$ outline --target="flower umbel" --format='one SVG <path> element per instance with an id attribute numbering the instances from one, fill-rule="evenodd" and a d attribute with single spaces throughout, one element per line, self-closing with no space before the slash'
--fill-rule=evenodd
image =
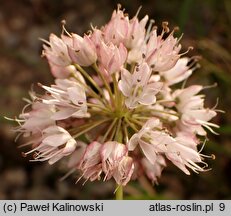
<path id="1" fill-rule="evenodd" d="M 49 41 L 45 41 L 43 54 L 47 59 L 52 73 L 55 78 L 54 84 L 50 86 L 38 84 L 44 91 L 44 95 L 32 94 L 31 110 L 26 112 L 27 106 L 17 120 L 21 124 L 16 130 L 29 140 L 24 145 L 32 145 L 32 149 L 23 155 L 33 153 L 35 161 L 47 161 L 52 164 L 63 158 L 69 157 L 69 168 L 79 170 L 81 174 L 79 180 L 83 178 L 89 181 L 114 179 L 119 187 L 124 186 L 130 181 L 145 175 L 153 182 L 157 182 L 161 175 L 162 170 L 167 166 L 167 159 L 189 176 L 191 170 L 198 173 L 208 170 L 199 146 L 203 141 L 203 137 L 207 136 L 207 129 L 215 134 L 213 128 L 218 128 L 216 124 L 209 122 L 216 114 L 216 110 L 204 107 L 204 95 L 197 94 L 205 89 L 200 85 L 194 85 L 178 89 L 179 83 L 184 83 L 197 67 L 197 59 L 183 56 L 188 52 L 180 53 L 181 48 L 180 39 L 174 36 L 174 31 L 170 32 L 166 21 L 162 26 L 162 32 L 158 34 L 157 26 L 152 26 L 152 20 L 148 25 L 148 15 L 139 21 L 137 13 L 132 19 L 119 7 L 113 13 L 110 22 L 99 29 L 94 28 L 82 37 L 74 33 L 68 33 L 64 26 L 60 37 L 51 33 Z"/>

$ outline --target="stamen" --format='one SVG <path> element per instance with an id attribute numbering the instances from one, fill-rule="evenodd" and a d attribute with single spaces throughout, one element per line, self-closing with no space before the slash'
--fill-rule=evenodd
<path id="1" fill-rule="evenodd" d="M 214 84 L 206 86 L 203 86 L 203 90 L 217 87 L 217 83 L 215 82 Z"/>
<path id="2" fill-rule="evenodd" d="M 184 52 L 179 54 L 180 57 L 188 53 L 189 51 L 195 49 L 191 46 L 189 46 L 187 50 Z"/>
<path id="3" fill-rule="evenodd" d="M 219 101 L 219 98 L 216 99 L 216 104 L 210 109 L 215 110 L 218 105 Z"/>
<path id="4" fill-rule="evenodd" d="M 59 179 L 60 182 L 66 179 L 67 178 L 76 171 L 76 168 L 72 168 L 71 170 L 67 172 L 64 176 Z"/>
<path id="5" fill-rule="evenodd" d="M 204 148 L 204 147 L 206 143 L 207 139 L 205 139 L 200 150 L 197 152 L 200 154 Z"/>
<path id="6" fill-rule="evenodd" d="M 136 16 L 137 18 L 139 13 L 142 8 L 142 6 L 140 6 L 137 11 L 135 15 L 135 18 Z"/>
<path id="7" fill-rule="evenodd" d="M 145 40 L 144 38 L 145 44 L 147 42 L 150 37 L 150 34 L 152 30 L 152 27 L 155 22 L 155 20 L 151 19 L 149 22 L 149 23 L 146 33 Z"/>
<path id="8" fill-rule="evenodd" d="M 61 22 L 62 28 L 62 33 L 60 34 L 64 35 L 65 32 L 69 37 L 72 37 L 72 35 L 67 31 L 65 27 L 66 23 L 66 20 L 62 20 Z"/>
<path id="9" fill-rule="evenodd" d="M 38 39 L 46 44 L 50 46 L 50 42 L 44 39 L 39 37 Z"/>
<path id="10" fill-rule="evenodd" d="M 121 9 L 122 7 L 122 6 L 119 2 L 117 5 L 117 11 Z"/>
<path id="11" fill-rule="evenodd" d="M 207 158 L 209 158 L 213 160 L 217 159 L 215 158 L 217 157 L 213 154 L 209 155 L 200 154 L 200 156 Z"/>

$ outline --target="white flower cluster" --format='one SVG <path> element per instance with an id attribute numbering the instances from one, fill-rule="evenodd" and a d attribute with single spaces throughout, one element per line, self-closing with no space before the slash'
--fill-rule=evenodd
<path id="1" fill-rule="evenodd" d="M 206 129 L 213 132 L 213 127 L 217 128 L 217 125 L 209 122 L 216 114 L 216 110 L 204 108 L 204 95 L 198 94 L 203 90 L 203 86 L 195 85 L 179 89 L 177 84 L 186 80 L 198 66 L 194 58 L 183 57 L 188 52 L 180 53 L 181 47 L 178 38 L 174 37 L 174 30 L 170 33 L 167 22 L 163 22 L 162 31 L 158 35 L 158 29 L 150 23 L 147 29 L 148 15 L 140 21 L 136 15 L 131 19 L 119 8 L 113 12 L 110 22 L 100 29 L 94 28 L 82 37 L 74 33 L 68 33 L 64 27 L 61 37 L 51 34 L 49 40 L 45 42 L 43 54 L 47 59 L 52 73 L 55 78 L 55 84 L 50 86 L 40 85 L 46 93 L 41 96 L 32 95 L 31 110 L 26 113 L 25 109 L 19 117 L 20 125 L 18 131 L 28 138 L 27 144 L 32 146 L 32 150 L 24 154 L 34 153 L 34 161 L 47 161 L 52 164 L 66 156 L 70 157 L 69 168 L 74 168 L 80 170 L 82 174 L 80 178 L 93 181 L 100 179 L 107 180 L 114 178 L 118 185 L 125 185 L 131 180 L 145 174 L 151 181 L 156 182 L 166 164 L 166 158 L 188 175 L 190 169 L 196 172 L 205 171 L 207 164 L 203 161 L 203 156 L 198 150 L 198 146 L 207 134 Z"/>

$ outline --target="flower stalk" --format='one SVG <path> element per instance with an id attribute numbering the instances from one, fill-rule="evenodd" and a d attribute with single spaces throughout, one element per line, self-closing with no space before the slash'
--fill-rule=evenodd
<path id="1" fill-rule="evenodd" d="M 116 200 L 123 200 L 123 186 L 119 185 L 118 185 L 115 194 L 116 192 Z"/>

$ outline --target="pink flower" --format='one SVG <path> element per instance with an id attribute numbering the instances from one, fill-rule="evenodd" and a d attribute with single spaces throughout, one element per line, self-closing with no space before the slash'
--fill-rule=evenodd
<path id="1" fill-rule="evenodd" d="M 60 38 L 53 34 L 49 36 L 49 41 L 45 41 L 43 53 L 46 57 L 50 66 L 51 72 L 55 78 L 55 83 L 50 86 L 40 85 L 45 91 L 44 95 L 32 95 L 32 99 L 17 120 L 19 127 L 15 130 L 26 139 L 24 145 L 32 145 L 33 149 L 25 154 L 34 153 L 35 161 L 48 161 L 51 165 L 66 155 L 70 157 L 67 166 L 72 170 L 79 170 L 82 174 L 79 180 L 83 178 L 90 181 L 101 180 L 101 175 L 104 181 L 112 179 L 119 185 L 124 186 L 131 180 L 137 179 L 141 175 L 145 174 L 152 182 L 156 182 L 166 164 L 166 158 L 185 173 L 190 175 L 190 169 L 195 172 L 204 171 L 206 166 L 203 156 L 197 148 L 201 141 L 201 136 L 206 136 L 206 128 L 215 134 L 212 128 L 219 126 L 210 122 L 218 110 L 204 107 L 205 96 L 198 93 L 205 87 L 199 85 L 195 85 L 180 89 L 177 83 L 185 81 L 197 67 L 195 58 L 181 57 L 189 51 L 180 54 L 181 46 L 178 39 L 174 35 L 175 28 L 171 33 L 167 22 L 163 22 L 163 31 L 158 35 L 157 27 L 153 25 L 153 20 L 148 21 L 147 14 L 142 20 L 138 19 L 139 10 L 133 18 L 129 19 L 128 15 L 118 5 L 118 9 L 113 12 L 110 22 L 101 28 L 92 27 L 88 34 L 81 35 L 68 33 L 63 22 L 63 30 Z M 27 111 L 28 105 L 32 105 L 31 111 Z M 85 140 L 85 144 L 78 140 Z"/>
<path id="2" fill-rule="evenodd" d="M 157 155 L 156 161 L 154 165 L 149 162 L 150 161 L 145 158 L 144 157 L 141 161 L 143 168 L 147 176 L 153 183 L 157 183 L 157 180 L 161 175 L 163 168 L 167 165 L 163 156 L 161 155 Z"/>
<path id="3" fill-rule="evenodd" d="M 105 174 L 105 179 L 110 179 L 115 169 L 118 165 L 119 163 L 127 153 L 127 147 L 123 144 L 119 143 L 115 141 L 111 141 L 104 143 L 101 148 L 102 167 L 103 170 Z"/>
<path id="4" fill-rule="evenodd" d="M 92 143 L 88 145 L 82 158 L 79 165 L 79 168 L 82 172 L 82 176 L 80 177 L 84 177 L 87 180 L 93 181 L 95 180 L 99 180 L 102 172 L 102 166 L 100 152 L 101 144 L 97 142 L 92 142 Z"/>
<path id="5" fill-rule="evenodd" d="M 55 111 L 55 109 L 53 105 L 48 105 L 35 100 L 32 104 L 32 110 L 29 112 L 20 114 L 19 118 L 23 120 L 25 122 L 20 126 L 21 127 L 17 130 L 24 133 L 24 136 L 30 135 L 32 134 L 39 133 L 44 129 L 47 127 L 55 125 L 55 120 L 51 119 L 52 115 L 54 115 Z"/>
<path id="6" fill-rule="evenodd" d="M 64 67 L 69 65 L 71 64 L 71 60 L 69 56 L 67 46 L 62 39 L 58 38 L 56 35 L 52 34 L 51 33 L 49 39 L 50 41 L 46 43 L 51 46 L 50 47 L 44 44 L 43 47 L 44 48 L 43 53 L 47 58 L 50 64 L 53 65 Z"/>
<path id="7" fill-rule="evenodd" d="M 78 140 L 78 145 L 75 151 L 72 153 L 68 162 L 68 168 L 76 168 L 78 167 L 80 163 L 82 158 L 87 146 L 87 144 L 83 142 L 79 141 Z"/>
<path id="8" fill-rule="evenodd" d="M 54 77 L 57 78 L 61 79 L 65 79 L 69 77 L 73 74 L 75 74 L 79 73 L 73 65 L 65 66 L 66 67 L 58 66 L 49 62 L 51 72 Z"/>
<path id="9" fill-rule="evenodd" d="M 118 8 L 117 11 L 115 10 L 112 15 L 110 22 L 104 27 L 103 32 L 104 38 L 107 43 L 108 43 L 112 42 L 113 44 L 118 45 L 122 42 L 123 44 L 125 40 L 126 40 L 129 29 L 129 21 L 128 17 L 124 15 L 123 11 Z"/>
<path id="10" fill-rule="evenodd" d="M 175 165 L 182 170 L 185 174 L 190 175 L 190 173 L 188 170 L 188 168 L 192 169 L 194 172 L 198 173 L 198 171 L 203 171 L 205 170 L 196 163 L 202 163 L 202 159 L 200 155 L 197 151 L 197 149 L 193 148 L 190 147 L 191 143 L 191 141 L 186 139 L 178 138 L 176 138 L 176 142 L 174 142 L 171 144 L 167 145 L 167 151 L 165 154 L 168 159 Z"/>
<path id="11" fill-rule="evenodd" d="M 194 101 L 195 101 L 196 98 L 196 102 L 201 99 L 201 96 L 197 97 L 199 96 L 194 97 L 197 94 L 203 89 L 203 86 L 199 85 L 193 85 L 189 87 L 188 88 L 176 90 L 173 94 L 173 97 L 178 99 L 177 100 L 179 101 L 177 105 L 177 108 L 181 111 L 182 111 L 186 108 L 187 110 L 187 107 L 185 107 L 189 105 L 189 102 Z M 195 103 L 193 104 L 193 108 L 195 108 Z M 201 101 L 200 100 L 199 107 L 201 103 Z M 197 105 L 199 103 L 196 103 L 196 107 Z M 193 97 L 193 100 L 191 98 Z M 191 105 L 189 106 L 191 107 Z"/>
<path id="12" fill-rule="evenodd" d="M 174 67 L 173 67 L 169 70 L 160 72 L 160 73 L 164 78 L 166 82 L 167 85 L 172 85 L 182 81 L 188 78 L 192 73 L 194 69 L 195 68 L 188 68 L 190 67 L 186 65 L 189 63 L 190 59 L 185 57 L 178 60 Z"/>
<path id="13" fill-rule="evenodd" d="M 100 60 L 100 67 L 104 69 L 105 71 L 106 72 L 102 71 L 106 74 L 112 74 L 119 71 L 122 66 L 124 63 L 127 57 L 127 50 L 123 44 L 121 42 L 118 47 L 112 44 L 113 43 L 105 44 L 103 41 L 100 46 L 100 52 L 99 50 L 100 57 L 99 62 Z"/>
<path id="14" fill-rule="evenodd" d="M 77 117 L 79 118 L 88 117 L 87 111 L 86 98 L 85 89 L 80 84 L 75 81 L 75 79 L 56 79 L 56 85 L 52 85 L 51 87 L 43 86 L 42 84 L 42 86 L 46 91 L 50 93 L 51 98 L 49 99 L 42 99 L 43 103 L 55 105 L 56 109 L 57 109 L 56 113 L 52 116 L 52 119 L 57 120 L 65 119 L 71 117 Z"/>
<path id="15" fill-rule="evenodd" d="M 124 156 L 114 171 L 113 176 L 118 185 L 120 185 L 125 186 L 130 180 L 134 170 L 134 165 L 133 160 L 132 158 L 128 156 Z"/>
<path id="16" fill-rule="evenodd" d="M 72 34 L 72 44 L 68 44 L 68 52 L 73 62 L 74 63 L 78 64 L 81 66 L 89 66 L 96 62 L 97 58 L 96 49 L 94 43 L 91 41 L 90 36 L 86 35 L 83 36 L 85 37 L 82 37 L 76 34 Z"/>
<path id="17" fill-rule="evenodd" d="M 125 44 L 128 49 L 140 48 L 144 43 L 145 39 L 145 35 L 146 31 L 145 27 L 147 23 L 148 19 L 148 18 L 147 14 L 139 23 L 137 16 L 134 17 L 130 20 L 129 25 L 128 33 L 125 42 Z"/>
<path id="18" fill-rule="evenodd" d="M 48 160 L 49 164 L 53 164 L 59 160 L 63 157 L 71 154 L 75 149 L 77 145 L 77 143 L 68 132 L 64 129 L 60 127 L 56 126 L 50 126 L 42 131 L 44 137 L 39 145 L 30 151 L 25 154 L 31 154 L 29 153 L 35 152 L 34 159 L 33 161 L 44 161 Z"/>
<path id="19" fill-rule="evenodd" d="M 156 162 L 157 156 L 158 153 L 162 153 L 166 151 L 166 144 L 174 142 L 173 138 L 171 137 L 163 131 L 161 131 L 162 126 L 159 119 L 155 118 L 152 118 L 146 122 L 138 133 L 135 133 L 130 139 L 128 143 L 128 150 L 130 151 L 134 151 L 138 144 L 146 157 L 149 161 L 153 166 Z"/>
<path id="20" fill-rule="evenodd" d="M 161 126 L 159 120 L 159 119 L 152 119 L 148 120 L 139 132 L 133 135 L 129 141 L 128 145 L 128 149 L 131 151 L 135 149 L 138 143 L 144 154 L 149 162 L 150 163 L 155 166 L 157 162 L 157 158 L 159 154 L 163 154 L 175 165 L 187 174 L 190 174 L 187 168 L 191 168 L 194 172 L 203 171 L 205 170 L 196 163 L 202 163 L 201 158 L 195 147 L 197 145 L 192 145 L 192 140 L 182 139 L 183 137 L 177 137 L 175 138 L 168 134 L 163 131 L 159 131 Z"/>
<path id="21" fill-rule="evenodd" d="M 162 38 L 162 34 L 161 36 L 157 36 L 157 31 L 158 30 L 154 29 L 151 34 L 151 35 L 147 44 L 147 49 L 145 54 L 145 58 L 147 62 L 154 71 L 163 71 L 170 70 L 176 63 L 180 57 L 179 52 L 181 48 L 181 45 L 177 43 L 179 42 L 177 38 L 174 38 L 172 34 L 170 34 L 164 41 Z"/>
<path id="22" fill-rule="evenodd" d="M 175 91 L 173 94 L 175 98 L 176 98 L 178 102 L 176 105 L 176 107 L 181 114 L 181 118 L 179 122 L 178 123 L 178 129 L 181 130 L 188 132 L 195 133 L 200 134 L 198 135 L 204 136 L 208 133 L 202 128 L 204 127 L 215 133 L 212 129 L 211 127 L 215 127 L 218 128 L 219 126 L 215 124 L 209 122 L 212 118 L 216 116 L 216 112 L 213 110 L 208 109 L 204 108 L 204 102 L 203 95 L 195 95 L 198 93 L 202 90 L 203 87 L 198 85 L 194 85 L 189 87 L 185 89 Z"/>
<path id="23" fill-rule="evenodd" d="M 149 81 L 151 73 L 150 69 L 146 63 L 142 63 L 136 67 L 133 73 L 131 73 L 125 69 L 121 69 L 121 79 L 118 84 L 119 88 L 122 92 L 125 97 L 126 97 L 125 102 L 125 103 L 127 107 L 132 109 L 136 107 L 140 104 L 145 105 L 150 105 L 156 102 L 156 95 L 160 90 L 162 86 L 162 82 L 153 82 L 149 83 Z"/>

